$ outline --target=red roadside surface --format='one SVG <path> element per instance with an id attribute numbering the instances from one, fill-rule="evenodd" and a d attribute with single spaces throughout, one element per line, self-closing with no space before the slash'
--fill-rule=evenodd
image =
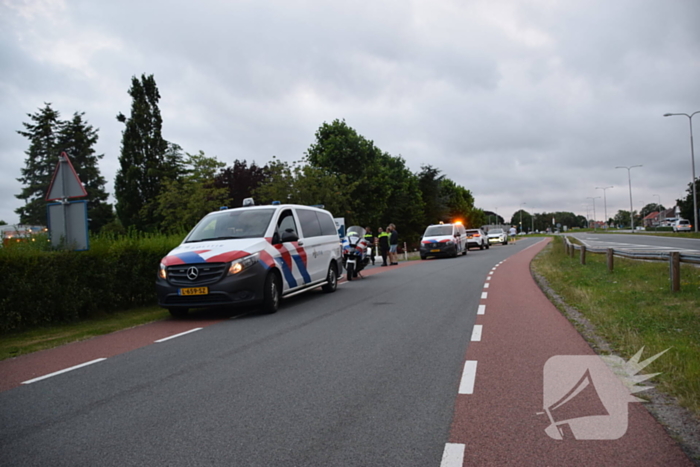
<path id="1" fill-rule="evenodd" d="M 591 348 L 541 291 L 530 274 L 529 266 L 532 259 L 547 244 L 547 239 L 510 257 L 495 269 L 488 280 L 487 297 L 480 302 L 486 307 L 483 315 L 477 315 L 476 324 L 482 326 L 481 340 L 469 343 L 465 361 L 477 362 L 472 393 L 457 395 L 449 444 L 464 456 L 460 464 L 458 455 L 449 459 L 443 458 L 443 466 L 535 465 L 628 466 L 693 466 L 681 449 L 640 403 L 628 403 L 629 416 L 626 433 L 618 439 L 584 440 L 565 435 L 563 440 L 552 439 L 544 432 L 551 422 L 543 407 L 543 368 L 550 357 L 562 355 L 595 356 Z M 575 401 L 584 412 L 589 404 L 591 414 L 595 413 L 594 400 Z"/>

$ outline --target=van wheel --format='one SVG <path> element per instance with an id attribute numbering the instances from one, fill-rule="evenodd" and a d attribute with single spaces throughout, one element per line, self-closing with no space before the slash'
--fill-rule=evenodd
<path id="1" fill-rule="evenodd" d="M 338 279 L 337 274 L 335 263 L 331 263 L 328 270 L 327 277 L 327 284 L 322 286 L 322 290 L 327 293 L 333 293 L 337 288 Z"/>
<path id="2" fill-rule="evenodd" d="M 178 308 L 173 307 L 168 309 L 169 313 L 175 318 L 183 318 L 187 317 L 189 309 L 188 308 L 176 307 Z"/>
<path id="3" fill-rule="evenodd" d="M 427 256 L 422 255 L 420 256 L 421 260 L 426 260 Z"/>
<path id="4" fill-rule="evenodd" d="M 347 279 L 348 281 L 352 281 L 355 276 L 354 277 L 355 271 L 354 265 L 353 263 L 349 263 L 347 266 Z"/>
<path id="5" fill-rule="evenodd" d="M 271 272 L 266 277 L 264 288 L 264 297 L 262 307 L 262 311 L 268 314 L 272 314 L 278 311 L 281 298 L 281 291 L 279 278 L 275 273 Z"/>
<path id="6" fill-rule="evenodd" d="M 480 250 L 483 250 L 484 248 L 484 246 L 482 242 L 479 247 Z"/>

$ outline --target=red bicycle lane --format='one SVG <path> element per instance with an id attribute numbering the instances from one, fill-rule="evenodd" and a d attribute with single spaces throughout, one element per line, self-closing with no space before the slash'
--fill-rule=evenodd
<path id="1" fill-rule="evenodd" d="M 442 460 L 442 467 L 484 465 L 593 465 L 638 466 L 642 465 L 689 466 L 693 464 L 678 445 L 640 403 L 628 403 L 627 431 L 618 439 L 576 439 L 570 434 L 559 440 L 551 438 L 544 432 L 552 422 L 543 406 L 545 363 L 554 356 L 596 356 L 594 352 L 576 330 L 546 297 L 532 278 L 529 267 L 534 256 L 546 246 L 549 238 L 510 257 L 492 270 L 486 282 L 476 323 L 480 332 L 475 332 L 466 354 L 463 378 L 457 398 L 449 439 Z M 569 400 L 570 406 L 575 405 L 579 417 L 596 414 L 601 405 L 600 398 L 582 397 L 591 393 L 591 387 Z"/>

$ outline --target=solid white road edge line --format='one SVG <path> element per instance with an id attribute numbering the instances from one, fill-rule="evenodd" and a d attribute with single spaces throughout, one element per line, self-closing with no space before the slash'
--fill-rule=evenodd
<path id="1" fill-rule="evenodd" d="M 155 343 L 159 343 L 172 339 L 191 333 L 200 330 L 204 328 L 199 327 L 201 328 L 196 328 L 174 335 L 161 339 L 154 341 Z"/>
<path id="2" fill-rule="evenodd" d="M 486 292 L 482 292 L 481 297 L 481 299 L 487 299 L 487 297 L 488 293 Z"/>
<path id="3" fill-rule="evenodd" d="M 472 334 L 471 339 L 471 341 L 476 342 L 477 342 L 481 341 L 482 331 L 483 326 L 481 325 L 474 325 Z"/>
<path id="4" fill-rule="evenodd" d="M 29 384 L 48 378 L 64 373 L 92 364 L 97 363 L 101 361 L 106 360 L 106 358 L 100 358 L 81 364 L 65 369 L 36 378 L 22 382 L 21 384 Z"/>
<path id="5" fill-rule="evenodd" d="M 465 448 L 465 444 L 446 443 L 443 454 L 441 462 L 440 467 L 461 467 L 463 464 L 464 454 Z"/>
<path id="6" fill-rule="evenodd" d="M 478 306 L 478 310 L 477 314 L 480 315 L 484 315 L 485 313 L 486 305 L 482 305 L 484 304 Z"/>
<path id="7" fill-rule="evenodd" d="M 475 382 L 475 377 L 477 365 L 477 361 L 467 360 L 465 363 L 461 381 L 460 384 L 458 394 L 473 394 Z"/>

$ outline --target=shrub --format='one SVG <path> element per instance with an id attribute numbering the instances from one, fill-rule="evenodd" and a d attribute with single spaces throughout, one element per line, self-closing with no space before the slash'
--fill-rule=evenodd
<path id="1" fill-rule="evenodd" d="M 0 248 L 0 277 L 4 278 L 0 293 L 0 333 L 48 324 L 75 321 L 86 318 L 98 312 L 115 312 L 139 306 L 150 305 L 156 303 L 155 276 L 160 259 L 180 242 L 184 235 L 153 235 L 131 232 L 127 235 L 119 236 L 114 233 L 91 237 L 89 251 L 69 251 L 47 250 L 44 242 L 14 246 L 10 248 Z"/>

